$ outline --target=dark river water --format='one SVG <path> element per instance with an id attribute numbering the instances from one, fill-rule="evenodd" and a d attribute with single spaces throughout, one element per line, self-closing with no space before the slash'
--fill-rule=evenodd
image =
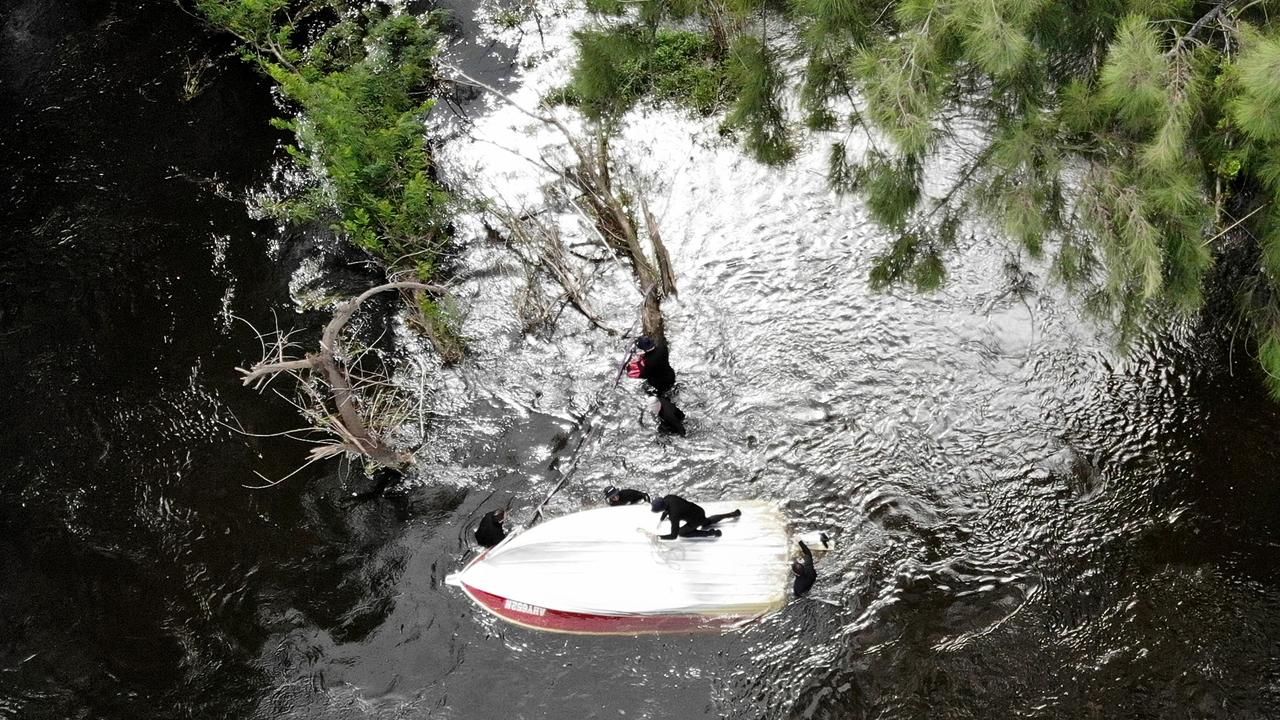
<path id="1" fill-rule="evenodd" d="M 869 293 L 864 284 L 869 236 L 857 207 L 798 189 L 802 173 L 767 178 L 739 159 L 685 168 L 662 204 L 683 293 L 671 310 L 673 353 L 692 434 L 679 443 L 654 438 L 633 388 L 610 389 L 617 343 L 568 315 L 557 332 L 525 337 L 511 318 L 509 292 L 520 278 L 496 249 L 477 248 L 463 262 L 459 283 L 472 298 L 473 359 L 443 371 L 404 334 L 400 359 L 426 376 L 420 470 L 376 500 L 353 501 L 371 482 L 344 462 L 313 466 L 269 491 L 244 488 L 296 469 L 306 448 L 284 438 L 245 438 L 218 424 L 235 416 L 252 433 L 275 433 L 299 424 L 285 400 L 240 388 L 234 368 L 258 359 L 259 344 L 243 323 L 318 328 L 327 313 L 296 309 L 308 283 L 343 294 L 378 281 L 310 236 L 251 219 L 245 197 L 271 181 L 278 156 L 269 88 L 172 2 L 10 0 L 3 5 L 0 92 L 4 208 L 0 215 L 0 460 L 0 718 L 1280 718 L 1280 413 L 1261 388 L 1245 349 L 1228 350 L 1229 329 L 1188 328 L 1120 355 L 1070 301 L 1033 276 L 1032 290 L 1010 293 L 1000 250 L 975 242 L 943 294 Z M 519 521 L 577 460 L 577 473 L 548 509 L 554 514 L 598 502 L 598 487 L 614 482 L 699 496 L 778 499 L 803 529 L 834 528 L 840 548 L 822 562 L 813 596 L 733 634 L 648 638 L 583 638 L 541 634 L 496 623 L 441 581 L 470 555 L 466 529 L 484 508 L 511 499 Z M 606 288 L 604 305 L 625 328 L 635 297 Z M 591 409 L 591 435 L 575 457 L 577 418 Z M 202 58 L 214 59 L 191 94 L 183 86 Z M 463 57 L 484 58 L 489 50 L 473 42 Z M 698 198 L 731 199 L 718 211 Z"/>

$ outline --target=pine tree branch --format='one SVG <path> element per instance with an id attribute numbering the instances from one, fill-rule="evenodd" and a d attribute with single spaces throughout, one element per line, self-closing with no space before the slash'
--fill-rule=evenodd
<path id="1" fill-rule="evenodd" d="M 873 134 L 870 128 L 865 121 L 854 97 L 851 89 L 843 74 L 839 74 L 837 79 L 843 92 L 848 100 L 852 110 L 852 118 L 856 124 L 862 128 L 867 139 L 868 144 L 873 152 L 880 153 Z M 832 55 L 829 47 L 826 51 L 829 61 L 834 63 L 835 59 Z"/>
<path id="2" fill-rule="evenodd" d="M 1214 21 L 1226 10 L 1237 1 L 1235 0 L 1221 0 L 1213 8 L 1198 19 L 1184 35 L 1180 36 L 1170 50 L 1166 52 L 1166 57 L 1171 57 L 1180 54 L 1185 44 L 1194 41 L 1196 36 L 1210 23 Z"/>
<path id="3" fill-rule="evenodd" d="M 989 144 L 968 166 L 948 191 L 942 197 L 935 201 L 934 207 L 922 218 L 916 223 L 914 227 L 919 228 L 929 221 L 940 209 L 949 204 L 952 198 L 963 188 L 969 184 L 979 169 L 986 163 L 993 151 L 993 145 Z"/>
<path id="4" fill-rule="evenodd" d="M 1185 35 L 1182 36 L 1182 40 L 1190 41 L 1210 22 L 1214 20 L 1223 12 L 1235 2 L 1235 0 L 1223 0 L 1214 7 L 1195 22 Z"/>

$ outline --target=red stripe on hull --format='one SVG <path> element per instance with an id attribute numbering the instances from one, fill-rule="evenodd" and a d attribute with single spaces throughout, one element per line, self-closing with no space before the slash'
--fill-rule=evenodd
<path id="1" fill-rule="evenodd" d="M 599 615 L 562 611 L 538 607 L 515 601 L 485 592 L 463 583 L 462 587 L 481 606 L 504 620 L 531 628 L 565 633 L 602 635 L 606 634 L 625 635 L 722 631 L 753 618 L 744 616 L 669 615 Z"/>

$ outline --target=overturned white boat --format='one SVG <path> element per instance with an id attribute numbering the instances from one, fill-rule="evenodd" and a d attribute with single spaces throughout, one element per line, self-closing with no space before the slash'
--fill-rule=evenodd
<path id="1" fill-rule="evenodd" d="M 556 518 L 513 535 L 470 562 L 463 570 L 446 578 L 446 583 L 461 587 L 479 605 L 506 621 L 537 629 L 580 634 L 636 634 L 726 629 L 782 608 L 789 593 L 791 534 L 778 505 L 759 501 L 701 503 L 709 516 L 741 509 L 742 516 L 717 523 L 721 538 L 657 539 L 671 527 L 646 505 L 596 508 Z"/>

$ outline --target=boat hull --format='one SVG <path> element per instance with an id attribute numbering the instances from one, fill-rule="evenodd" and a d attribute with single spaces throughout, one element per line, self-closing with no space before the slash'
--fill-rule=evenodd
<path id="1" fill-rule="evenodd" d="M 509 538 L 478 557 L 446 582 L 461 587 L 480 607 L 506 621 L 533 629 L 574 634 L 623 635 L 725 631 L 778 609 L 785 603 L 789 568 L 790 533 L 776 504 L 756 501 L 703 503 L 709 515 L 741 509 L 743 515 L 720 522 L 722 537 L 666 540 L 656 538 L 670 528 L 645 506 L 599 508 L 556 518 Z"/>
<path id="2" fill-rule="evenodd" d="M 463 583 L 462 588 L 478 605 L 504 621 L 535 630 L 584 635 L 618 635 L 675 634 L 705 632 L 723 632 L 753 620 L 757 616 L 711 616 L 700 614 L 642 615 L 604 615 L 572 612 L 543 608 L 484 592 Z"/>

